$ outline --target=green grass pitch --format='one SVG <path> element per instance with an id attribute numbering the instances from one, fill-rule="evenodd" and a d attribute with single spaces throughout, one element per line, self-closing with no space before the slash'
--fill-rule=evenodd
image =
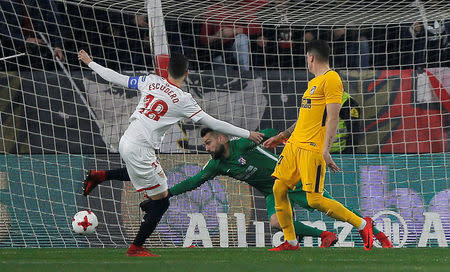
<path id="1" fill-rule="evenodd" d="M 348 272 L 355 271 L 450 271 L 449 257 L 450 253 L 449 248 L 426 248 L 374 249 L 367 252 L 360 248 L 303 248 L 299 251 L 281 252 L 270 252 L 265 248 L 212 248 L 208 249 L 200 248 L 187 249 L 181 248 L 161 248 L 153 249 L 152 252 L 163 256 L 158 258 L 132 257 L 125 257 L 126 249 L 16 249 L 0 249 L 0 271 L 34 271 L 57 272 L 74 271 L 83 272 L 106 271 L 173 271 L 180 272 L 191 271 L 226 272 L 239 271 L 269 271 L 273 272 L 290 271 L 344 271 Z"/>

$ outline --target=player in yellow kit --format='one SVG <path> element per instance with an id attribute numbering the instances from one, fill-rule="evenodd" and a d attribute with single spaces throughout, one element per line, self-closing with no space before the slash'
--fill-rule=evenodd
<path id="1" fill-rule="evenodd" d="M 329 61 L 329 47 L 326 41 L 314 40 L 307 44 L 307 62 L 309 71 L 316 76 L 308 84 L 308 88 L 303 95 L 297 122 L 283 132 L 267 140 L 263 146 L 271 149 L 287 139 L 287 141 L 273 174 L 276 179 L 273 189 L 277 217 L 284 234 L 285 242 L 270 251 L 291 250 L 298 250 L 299 246 L 295 233 L 293 222 L 292 211 L 288 195 L 289 189 L 293 190 L 301 180 L 302 189 L 306 191 L 308 205 L 338 220 L 349 223 L 358 229 L 363 240 L 365 250 L 371 250 L 373 243 L 373 222 L 371 218 L 361 218 L 333 199 L 328 199 L 323 196 L 325 174 L 327 165 L 334 172 L 340 170 L 331 157 L 330 152 L 338 126 L 340 106 L 342 101 L 343 87 L 341 79 L 335 71 L 330 70 Z"/>

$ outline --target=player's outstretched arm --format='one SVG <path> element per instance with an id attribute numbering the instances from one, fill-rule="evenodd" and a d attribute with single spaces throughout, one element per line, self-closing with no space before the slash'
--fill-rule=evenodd
<path id="1" fill-rule="evenodd" d="M 214 160 L 210 160 L 206 166 L 199 172 L 195 175 L 184 180 L 178 183 L 169 189 L 169 196 L 173 196 L 185 193 L 189 191 L 193 190 L 197 188 L 207 181 L 213 179 L 217 174 L 216 167 L 216 163 Z"/>
<path id="2" fill-rule="evenodd" d="M 105 80 L 110 82 L 124 87 L 128 87 L 129 79 L 131 77 L 123 75 L 112 70 L 108 68 L 102 66 L 93 61 L 92 60 L 88 54 L 84 50 L 80 50 L 78 54 L 78 59 L 88 66 L 93 70 Z"/>
<path id="3" fill-rule="evenodd" d="M 296 124 L 296 122 L 289 127 L 289 128 L 282 132 L 272 137 L 271 137 L 264 142 L 263 145 L 264 148 L 274 148 L 281 144 L 283 142 L 287 140 L 290 136 L 295 128 Z"/>
<path id="4" fill-rule="evenodd" d="M 260 144 L 258 144 L 248 139 L 242 138 L 241 137 L 238 141 L 240 147 L 246 150 L 248 150 L 254 148 Z M 264 134 L 263 140 L 261 141 L 264 141 L 278 134 L 277 130 L 276 130 L 272 128 L 267 128 L 269 129 L 266 129 L 259 131 L 260 133 Z"/>
<path id="5" fill-rule="evenodd" d="M 258 144 L 263 140 L 264 134 L 260 133 L 261 132 L 250 131 L 250 137 L 247 139 L 249 139 L 255 143 Z"/>
<path id="6" fill-rule="evenodd" d="M 253 141 L 258 144 L 263 140 L 264 134 L 259 132 L 249 131 L 245 129 L 240 128 L 226 122 L 216 119 L 203 111 L 201 118 L 197 122 L 210 128 L 216 131 L 238 137 L 247 138 Z"/>
<path id="7" fill-rule="evenodd" d="M 286 138 L 283 137 L 280 132 L 280 134 L 273 136 L 268 139 L 264 142 L 262 146 L 269 149 L 274 148 L 281 144 Z"/>

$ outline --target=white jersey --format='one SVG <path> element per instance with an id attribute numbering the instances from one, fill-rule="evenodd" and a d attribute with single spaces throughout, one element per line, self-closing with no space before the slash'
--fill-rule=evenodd
<path id="1" fill-rule="evenodd" d="M 210 116 L 201 109 L 189 93 L 184 92 L 179 88 L 161 77 L 154 75 L 135 77 L 129 77 L 118 73 L 110 69 L 104 67 L 92 61 L 87 65 L 104 79 L 110 82 L 121 86 L 141 90 L 141 97 L 139 103 L 135 111 L 130 118 L 131 123 L 123 135 L 129 142 L 150 148 L 159 149 L 165 133 L 171 125 L 184 118 L 189 118 L 219 132 L 239 137 L 249 138 L 251 134 L 248 130 L 237 127 L 225 122 L 216 119 Z"/>
<path id="2" fill-rule="evenodd" d="M 141 145 L 159 149 L 165 133 L 169 128 L 172 125 L 184 118 L 189 118 L 196 122 L 203 117 L 204 112 L 190 94 L 182 90 L 169 82 L 166 79 L 156 75 L 147 75 L 149 76 L 129 77 L 128 84 L 128 88 L 136 89 L 141 91 L 141 97 L 136 109 L 130 118 L 130 124 L 124 135 L 127 139 Z"/>
<path id="3" fill-rule="evenodd" d="M 127 167 L 130 178 L 137 191 L 146 190 L 150 196 L 159 194 L 167 190 L 167 179 L 155 155 L 154 149 L 159 149 L 165 133 L 169 127 L 184 118 L 189 118 L 222 133 L 229 133 L 234 136 L 247 138 L 251 135 L 249 131 L 211 117 L 203 111 L 189 93 L 184 92 L 164 78 L 154 75 L 135 77 L 127 77 L 93 62 L 87 65 L 96 72 L 104 79 L 110 82 L 121 86 L 141 90 L 141 97 L 135 111 L 130 118 L 131 123 L 120 140 L 119 151 Z"/>

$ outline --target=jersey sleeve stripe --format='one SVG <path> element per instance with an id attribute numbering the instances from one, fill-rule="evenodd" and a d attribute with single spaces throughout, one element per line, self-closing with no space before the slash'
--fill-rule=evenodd
<path id="1" fill-rule="evenodd" d="M 261 153 L 273 160 L 276 161 L 278 161 L 278 158 L 276 157 L 264 150 L 259 146 L 257 146 L 256 149 L 257 150 Z"/>
<path id="2" fill-rule="evenodd" d="M 201 108 L 200 110 L 188 117 L 191 118 L 203 110 Z"/>
<path id="3" fill-rule="evenodd" d="M 322 127 L 326 125 L 327 114 L 327 110 L 326 107 L 325 107 L 322 120 Z"/>
<path id="4" fill-rule="evenodd" d="M 315 189 L 315 193 L 319 193 L 320 182 L 321 178 L 321 169 L 322 165 L 320 165 L 317 167 L 316 178 Z"/>

